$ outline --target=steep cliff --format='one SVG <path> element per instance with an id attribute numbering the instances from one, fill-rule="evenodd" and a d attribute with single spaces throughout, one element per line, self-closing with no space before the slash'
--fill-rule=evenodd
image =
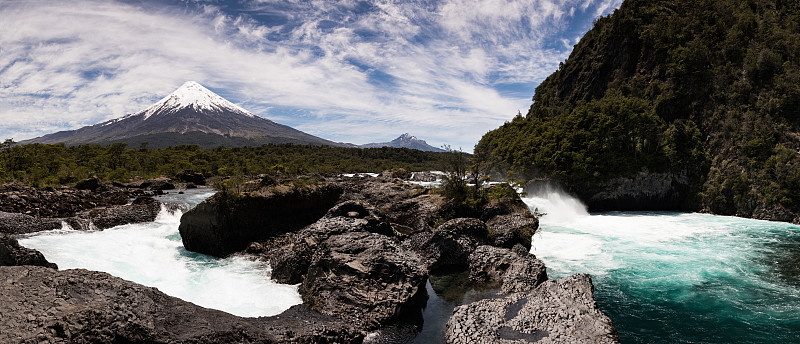
<path id="1" fill-rule="evenodd" d="M 560 68 L 537 87 L 530 110 L 485 135 L 476 147 L 476 155 L 502 168 L 512 167 L 530 177 L 549 176 L 589 203 L 590 209 L 631 209 L 708 210 L 715 213 L 790 221 L 796 221 L 800 208 L 800 34 L 800 4 L 795 1 L 669 0 L 627 0 L 611 15 L 598 19 Z"/>

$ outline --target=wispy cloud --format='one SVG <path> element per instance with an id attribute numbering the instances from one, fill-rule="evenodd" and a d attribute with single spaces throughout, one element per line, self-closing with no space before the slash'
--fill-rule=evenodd
<path id="1" fill-rule="evenodd" d="M 387 140 L 408 131 L 436 145 L 447 143 L 470 151 L 481 135 L 529 106 L 533 88 L 570 54 L 567 42 L 587 29 L 593 18 L 618 6 L 620 1 L 537 0 L 357 1 L 259 1 L 246 4 L 213 2 L 158 6 L 102 1 L 78 0 L 67 2 L 15 1 L 0 3 L 0 20 L 5 28 L 0 33 L 0 137 L 28 138 L 59 130 L 73 129 L 137 111 L 159 99 L 187 80 L 195 80 L 260 115 L 328 139 L 361 143 Z"/>

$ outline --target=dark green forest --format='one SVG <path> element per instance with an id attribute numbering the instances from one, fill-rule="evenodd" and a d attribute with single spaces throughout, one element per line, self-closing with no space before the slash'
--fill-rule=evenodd
<path id="1" fill-rule="evenodd" d="M 377 172 L 397 168 L 402 168 L 411 171 L 440 170 L 447 153 L 426 152 L 402 148 L 378 148 L 368 149 L 289 144 L 207 149 L 186 145 L 164 148 L 150 149 L 143 145 L 137 148 L 128 148 L 126 144 L 67 146 L 60 144 L 43 144 L 13 145 L 9 139 L 0 146 L 0 183 L 19 182 L 35 186 L 52 185 L 69 185 L 86 178 L 95 176 L 105 181 L 127 181 L 135 177 L 150 178 L 162 176 L 171 177 L 185 170 L 193 170 L 203 173 L 206 177 L 281 173 L 295 175 L 311 173 L 342 173 Z"/>
<path id="2" fill-rule="evenodd" d="M 776 0 L 627 0 L 613 14 L 599 19 L 559 68 L 536 88 L 530 110 L 485 135 L 475 149 L 476 157 L 504 168 L 513 168 L 528 177 L 549 176 L 579 195 L 597 192 L 610 180 L 643 172 L 670 173 L 690 181 L 685 203 L 692 210 L 704 208 L 719 214 L 737 214 L 747 216 L 758 206 L 780 206 L 797 213 L 800 209 L 800 23 L 800 2 Z"/>

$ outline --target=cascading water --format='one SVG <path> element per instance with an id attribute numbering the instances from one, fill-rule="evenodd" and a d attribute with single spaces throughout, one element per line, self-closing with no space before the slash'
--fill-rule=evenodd
<path id="1" fill-rule="evenodd" d="M 149 223 L 124 225 L 101 231 L 84 232 L 67 229 L 39 233 L 19 239 L 21 245 L 41 251 L 49 261 L 56 263 L 60 269 L 82 268 L 107 272 L 113 275 L 145 285 L 156 287 L 163 292 L 205 307 L 217 309 L 241 316 L 266 316 L 279 314 L 293 305 L 303 303 L 295 286 L 272 283 L 268 265 L 240 257 L 221 259 L 187 251 L 183 247 L 178 228 L 182 212 L 170 213 L 163 208 L 156 221 Z M 188 206 L 194 206 L 214 192 L 188 190 L 184 195 L 173 194 L 162 197 L 162 201 L 183 203 Z"/>
<path id="2" fill-rule="evenodd" d="M 552 189 L 533 193 L 524 201 L 532 208 L 548 214 L 540 218 L 540 231 L 534 235 L 532 252 L 546 263 L 550 278 L 558 278 L 577 273 L 591 273 L 594 282 L 596 298 L 601 309 L 612 318 L 623 343 L 727 343 L 738 342 L 761 343 L 800 343 L 800 227 L 790 224 L 692 213 L 644 212 L 620 212 L 588 214 L 578 200 Z"/>

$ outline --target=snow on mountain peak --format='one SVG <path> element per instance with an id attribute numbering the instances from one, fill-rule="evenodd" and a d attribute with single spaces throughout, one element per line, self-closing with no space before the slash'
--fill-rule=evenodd
<path id="1" fill-rule="evenodd" d="M 256 117 L 256 116 L 216 94 L 195 81 L 187 81 L 172 93 L 147 109 L 137 114 L 144 114 L 144 121 L 156 113 L 167 112 L 175 112 L 181 109 L 191 107 L 198 111 L 208 111 L 223 112 L 228 111 L 242 114 L 251 117 Z"/>

